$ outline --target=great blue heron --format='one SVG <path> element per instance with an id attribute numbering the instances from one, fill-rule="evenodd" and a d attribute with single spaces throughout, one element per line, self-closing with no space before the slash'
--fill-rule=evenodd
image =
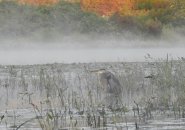
<path id="1" fill-rule="evenodd" d="M 107 101 L 105 102 L 109 102 L 109 106 L 113 107 L 113 104 L 117 104 L 121 99 L 122 89 L 122 87 L 119 81 L 115 76 L 114 74 L 109 71 L 108 71 L 105 69 L 100 69 L 96 70 L 90 71 L 91 72 L 97 73 L 99 76 L 99 80 L 101 85 L 105 91 L 107 95 L 106 97 Z"/>

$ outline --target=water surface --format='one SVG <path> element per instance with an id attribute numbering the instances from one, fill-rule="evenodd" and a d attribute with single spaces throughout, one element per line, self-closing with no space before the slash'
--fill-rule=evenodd
<path id="1" fill-rule="evenodd" d="M 183 57 L 185 57 L 185 48 L 138 48 L 134 49 L 130 48 L 116 48 L 112 49 L 108 48 L 104 49 L 98 48 L 90 49 L 86 48 L 76 49 L 71 49 L 67 48 L 63 49 L 59 48 L 35 49 L 30 49 L 26 48 L 28 49 L 7 49 L 5 50 L 1 49 L 0 52 L 0 64 L 8 65 L 12 65 L 12 64 L 16 65 L 37 64 L 56 63 L 54 62 L 61 63 L 76 63 L 103 62 L 137 62 L 146 61 L 146 55 L 147 57 L 149 53 L 152 58 L 158 59 L 163 58 L 164 60 L 167 56 L 167 54 L 170 58 L 177 59 Z"/>

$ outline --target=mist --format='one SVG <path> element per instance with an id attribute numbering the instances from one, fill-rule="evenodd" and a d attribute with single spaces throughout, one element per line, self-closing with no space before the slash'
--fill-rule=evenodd
<path id="1" fill-rule="evenodd" d="M 185 57 L 185 47 L 184 42 L 185 40 L 182 34 L 176 33 L 178 32 L 174 32 L 170 36 L 159 38 L 161 37 L 142 38 L 133 34 L 129 34 L 129 37 L 99 36 L 92 36 L 90 37 L 84 34 L 79 36 L 80 35 L 66 36 L 61 38 L 59 37 L 55 39 L 47 37 L 48 40 L 42 40 L 24 39 L 19 37 L 13 38 L 10 37 L 6 38 L 1 38 L 0 47 L 0 65 L 26 65 L 41 64 L 64 63 L 79 63 L 102 62 L 143 62 L 147 61 L 146 56 L 150 55 L 153 59 L 153 61 L 160 59 L 166 59 L 167 55 L 172 59 L 176 60 L 180 58 Z M 39 33 L 40 37 L 44 34 L 40 34 Z"/>
<path id="2" fill-rule="evenodd" d="M 153 20 L 149 19 L 150 25 L 147 20 L 144 24 L 137 19 L 130 17 L 121 17 L 114 15 L 109 18 L 104 18 L 92 12 L 84 12 L 81 8 L 79 4 L 64 2 L 58 3 L 58 5 L 49 7 L 37 7 L 24 5 L 20 5 L 11 1 L 4 1 L 0 3 L 1 12 L 0 10 L 0 64 L 17 65 L 35 64 L 58 63 L 76 63 L 83 62 L 81 63 L 98 62 L 130 62 L 145 61 L 145 56 L 149 54 L 156 59 L 161 58 L 166 58 L 167 53 L 172 58 L 177 59 L 180 57 L 184 57 L 184 48 L 185 34 L 183 25 L 184 21 L 182 20 L 175 19 L 176 21 L 165 19 Z M 169 22 L 165 24 L 165 20 Z"/>
<path id="3" fill-rule="evenodd" d="M 56 43 L 50 44 L 52 43 L 46 44 L 42 43 L 22 44 L 16 43 L 12 46 L 7 44 L 1 47 L 0 52 L 0 64 L 5 65 L 24 65 L 41 64 L 64 63 L 79 63 L 102 62 L 144 62 L 147 60 L 147 56 L 151 57 L 150 61 L 154 61 L 160 59 L 166 59 L 167 55 L 168 55 L 170 59 L 176 60 L 182 57 L 185 57 L 185 48 L 182 43 L 175 46 L 175 47 L 167 43 L 163 42 L 163 44 L 159 43 L 160 45 L 149 43 L 149 41 L 137 41 L 137 44 L 132 41 L 127 41 L 127 43 L 123 43 L 117 46 L 113 46 L 115 45 L 109 41 L 104 44 L 96 44 L 99 42 L 95 42 L 93 46 L 77 43 Z M 122 42 L 121 41 L 117 42 L 117 44 Z M 100 42 L 106 42 L 103 40 Z"/>
<path id="4" fill-rule="evenodd" d="M 177 60 L 185 57 L 185 50 L 184 41 L 185 41 L 184 37 L 176 33 L 170 38 L 154 38 L 144 39 L 130 35 L 134 39 L 122 38 L 102 37 L 96 38 L 89 38 L 75 37 L 65 38 L 61 40 L 49 41 L 24 40 L 18 39 L 20 38 L 15 39 L 1 40 L 0 49 L 0 65 L 27 65 L 42 64 L 65 63 L 69 64 L 72 63 L 82 63 L 105 62 L 143 62 L 148 61 L 148 55 L 151 62 L 157 61 L 162 58 L 163 60 L 167 58 L 167 56 L 172 60 Z"/>

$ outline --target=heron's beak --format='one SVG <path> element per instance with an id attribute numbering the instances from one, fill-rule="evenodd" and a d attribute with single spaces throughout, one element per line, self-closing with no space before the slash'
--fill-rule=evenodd
<path id="1" fill-rule="evenodd" d="M 92 73 L 101 74 L 106 70 L 104 69 L 99 69 L 97 70 L 93 70 L 89 71 Z"/>

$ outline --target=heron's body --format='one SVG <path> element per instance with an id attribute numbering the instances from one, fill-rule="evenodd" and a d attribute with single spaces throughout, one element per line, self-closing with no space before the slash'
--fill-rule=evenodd
<path id="1" fill-rule="evenodd" d="M 110 72 L 108 71 L 106 71 L 100 74 L 100 81 L 104 88 L 106 89 L 107 93 L 113 94 L 117 94 L 116 95 L 121 93 L 121 88 L 122 88 L 120 83 L 118 79 Z"/>
<path id="2" fill-rule="evenodd" d="M 100 78 L 99 79 L 100 83 L 102 87 L 105 91 L 106 95 L 105 100 L 107 105 L 111 107 L 113 107 L 121 101 L 122 87 L 119 81 L 114 75 L 114 74 L 104 69 L 100 69 L 102 70 L 92 71 L 98 73 Z"/>

